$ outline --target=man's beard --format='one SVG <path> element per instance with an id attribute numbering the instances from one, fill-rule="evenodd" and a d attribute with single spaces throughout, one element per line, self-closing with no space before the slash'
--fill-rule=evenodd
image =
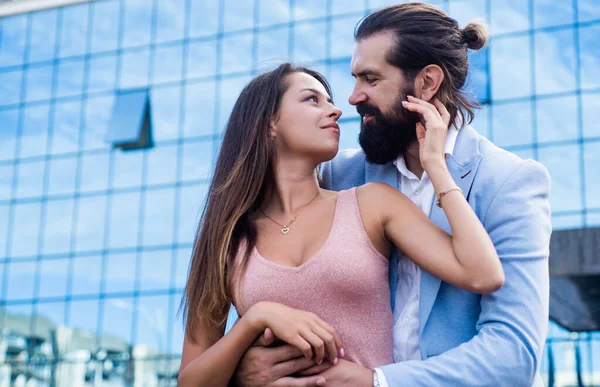
<path id="1" fill-rule="evenodd" d="M 361 130 L 359 136 L 359 143 L 365 154 L 367 162 L 377 164 L 385 164 L 396 159 L 400 155 L 404 154 L 409 147 L 417 141 L 416 130 L 416 125 L 420 118 L 418 114 L 407 110 L 402 105 L 402 101 L 405 100 L 407 95 L 414 95 L 411 89 L 406 93 L 401 93 L 398 99 L 392 107 L 390 113 L 384 115 L 377 107 L 364 103 L 357 105 L 357 110 L 362 118 L 365 114 L 371 114 L 375 116 L 365 123 L 361 121 Z"/>

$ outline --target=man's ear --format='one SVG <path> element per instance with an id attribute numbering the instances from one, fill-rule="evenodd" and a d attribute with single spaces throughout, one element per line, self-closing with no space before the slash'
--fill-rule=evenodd
<path id="1" fill-rule="evenodd" d="M 444 73 L 442 69 L 437 65 L 428 65 L 421 70 L 418 76 L 418 81 L 416 85 L 419 89 L 419 92 L 416 91 L 417 95 L 420 95 L 420 98 L 426 101 L 431 101 L 438 91 L 441 85 L 444 80 Z"/>

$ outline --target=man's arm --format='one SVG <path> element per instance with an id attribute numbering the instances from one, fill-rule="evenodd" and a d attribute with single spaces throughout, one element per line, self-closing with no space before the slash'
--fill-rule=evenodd
<path id="1" fill-rule="evenodd" d="M 506 181 L 492 200 L 487 212 L 482 221 L 489 233 L 501 259 L 506 277 L 505 286 L 496 293 L 482 296 L 480 316 L 477 325 L 478 333 L 473 339 L 440 355 L 421 361 L 409 361 L 381 367 L 390 386 L 532 386 L 540 364 L 547 330 L 549 287 L 548 262 L 551 227 L 549 200 L 549 176 L 544 167 L 537 163 L 529 161 L 522 164 Z"/>

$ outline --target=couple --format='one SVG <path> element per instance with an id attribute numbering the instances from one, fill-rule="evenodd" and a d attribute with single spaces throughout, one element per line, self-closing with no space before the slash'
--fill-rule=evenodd
<path id="1" fill-rule="evenodd" d="M 356 44 L 350 68 L 357 81 L 350 99 L 362 118 L 359 140 L 362 150 L 338 153 L 340 111 L 333 104 L 327 82 L 316 72 L 286 64 L 253 80 L 242 92 L 235 105 L 226 130 L 195 245 L 185 296 L 186 332 L 179 378 L 180 386 L 227 386 L 232 379 L 239 385 L 304 386 L 328 385 L 371 386 L 542 386 L 539 373 L 548 317 L 548 252 L 550 232 L 549 178 L 545 169 L 536 162 L 526 161 L 498 148 L 463 123 L 471 122 L 476 105 L 463 90 L 468 70 L 467 48 L 480 49 L 488 39 L 481 25 L 471 24 L 461 31 L 455 21 L 436 8 L 417 2 L 387 7 L 366 17 L 355 31 Z M 241 316 L 235 325 L 225 328 L 230 302 Z M 322 186 L 318 184 L 317 166 L 322 163 Z"/>

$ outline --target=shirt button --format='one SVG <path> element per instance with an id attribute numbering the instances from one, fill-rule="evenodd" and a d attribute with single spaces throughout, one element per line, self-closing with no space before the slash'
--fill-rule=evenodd
<path id="1" fill-rule="evenodd" d="M 417 190 L 413 193 L 415 193 L 415 195 L 419 195 L 421 192 L 421 190 Z"/>
<path id="2" fill-rule="evenodd" d="M 406 322 L 409 322 L 411 320 L 410 316 L 405 316 L 403 320 Z"/>

